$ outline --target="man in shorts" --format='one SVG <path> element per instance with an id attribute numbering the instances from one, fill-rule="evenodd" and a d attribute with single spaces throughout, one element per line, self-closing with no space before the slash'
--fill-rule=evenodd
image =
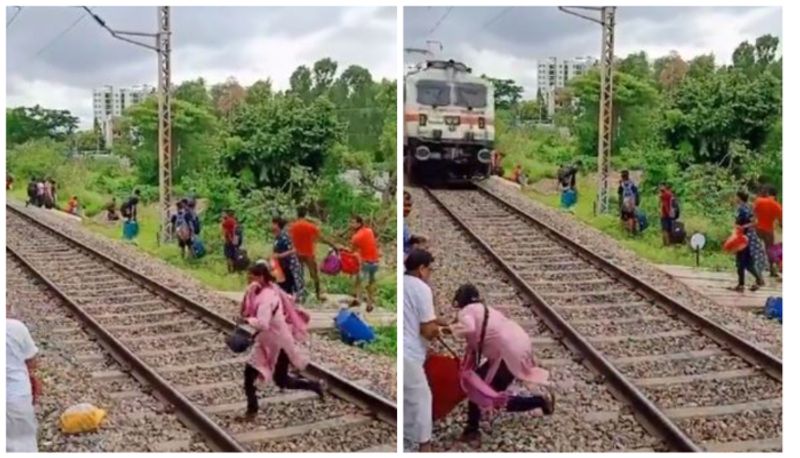
<path id="1" fill-rule="evenodd" d="M 358 215 L 352 215 L 350 224 L 353 234 L 351 241 L 352 251 L 358 256 L 360 263 L 360 273 L 356 277 L 354 289 L 354 294 L 355 298 L 350 306 L 358 306 L 360 301 L 362 281 L 366 280 L 367 312 L 371 312 L 374 307 L 375 281 L 380 259 L 377 239 L 372 229 L 366 226 L 362 217 Z"/>
<path id="2" fill-rule="evenodd" d="M 288 231 L 298 258 L 301 263 L 307 267 L 315 287 L 316 298 L 320 301 L 325 300 L 321 294 L 321 290 L 318 266 L 315 254 L 316 245 L 317 241 L 322 241 L 327 244 L 332 246 L 334 245 L 323 236 L 318 225 L 307 219 L 307 210 L 299 207 L 297 211 L 298 217 L 290 226 Z"/>
<path id="3" fill-rule="evenodd" d="M 664 247 L 670 245 L 671 236 L 673 229 L 675 218 L 673 203 L 674 196 L 668 184 L 664 182 L 662 182 L 659 187 L 660 195 L 660 212 L 662 236 L 662 242 Z"/>
<path id="4" fill-rule="evenodd" d="M 782 206 L 777 200 L 777 192 L 773 186 L 764 186 L 760 191 L 758 196 L 753 203 L 753 212 L 756 218 L 756 231 L 759 237 L 763 242 L 768 254 L 771 248 L 775 243 L 775 225 L 776 221 L 782 225 Z M 770 276 L 775 277 L 778 275 L 775 263 L 772 259 L 768 259 L 769 263 Z"/>

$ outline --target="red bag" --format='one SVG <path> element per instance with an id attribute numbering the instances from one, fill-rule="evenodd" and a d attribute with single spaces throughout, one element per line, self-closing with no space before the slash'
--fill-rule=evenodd
<path id="1" fill-rule="evenodd" d="M 341 271 L 349 275 L 354 275 L 358 273 L 360 265 L 359 261 L 357 257 L 354 253 L 342 249 L 339 253 L 341 264 Z"/>
<path id="2" fill-rule="evenodd" d="M 460 379 L 460 361 L 455 357 L 438 354 L 432 354 L 426 360 L 424 366 L 425 371 L 432 394 L 433 414 L 433 421 L 438 420 L 445 417 L 459 404 L 467 397 L 461 388 Z"/>
<path id="3" fill-rule="evenodd" d="M 748 239 L 741 230 L 735 229 L 732 235 L 724 242 L 723 246 L 723 250 L 727 252 L 735 254 L 741 251 L 747 247 L 748 243 Z"/>

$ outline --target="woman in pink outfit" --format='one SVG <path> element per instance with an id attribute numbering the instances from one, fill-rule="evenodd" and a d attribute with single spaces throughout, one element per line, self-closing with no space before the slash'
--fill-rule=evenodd
<path id="1" fill-rule="evenodd" d="M 457 321 L 451 328 L 454 335 L 466 339 L 466 353 L 469 357 L 479 352 L 487 360 L 477 368 L 476 372 L 495 390 L 499 392 L 505 391 L 515 379 L 526 385 L 535 385 L 544 386 L 547 382 L 549 375 L 547 371 L 536 366 L 530 337 L 518 324 L 491 307 L 484 305 L 477 288 L 470 284 L 460 286 L 456 293 L 453 306 L 459 309 Z M 553 413 L 555 400 L 553 393 L 547 389 L 547 395 L 509 396 L 505 409 L 510 412 L 521 412 L 541 409 L 544 414 L 549 415 Z M 481 416 L 481 410 L 475 403 L 469 402 L 467 424 L 461 440 L 471 442 L 480 440 L 479 424 Z M 483 343 L 479 349 L 481 335 L 487 310 L 488 314 Z"/>
<path id="2" fill-rule="evenodd" d="M 258 412 L 258 401 L 255 384 L 257 379 L 266 380 L 272 379 L 281 389 L 299 389 L 315 391 L 322 399 L 325 391 L 324 382 L 307 380 L 290 376 L 288 370 L 290 364 L 298 370 L 303 370 L 308 363 L 308 355 L 296 342 L 306 337 L 306 324 L 295 309 L 292 297 L 285 293 L 274 283 L 267 264 L 263 261 L 255 264 L 249 270 L 249 285 L 242 304 L 242 321 L 254 328 L 257 332 L 244 373 L 245 383 L 244 389 L 247 399 L 247 409 L 243 420 L 252 420 Z"/>

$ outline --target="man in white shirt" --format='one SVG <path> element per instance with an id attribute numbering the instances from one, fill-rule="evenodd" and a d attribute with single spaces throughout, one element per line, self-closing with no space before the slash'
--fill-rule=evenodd
<path id="1" fill-rule="evenodd" d="M 413 249 L 405 259 L 405 270 L 403 291 L 404 297 L 404 333 L 403 348 L 404 370 L 404 440 L 418 445 L 419 452 L 430 452 L 432 432 L 432 394 L 425 374 L 424 367 L 429 341 L 437 337 L 441 331 L 434 309 L 432 290 L 427 283 L 432 271 L 433 256 L 427 251 L 420 249 Z"/>
<path id="2" fill-rule="evenodd" d="M 37 425 L 34 406 L 39 393 L 38 384 L 33 376 L 33 371 L 35 367 L 35 356 L 39 351 L 26 326 L 19 320 L 7 318 L 6 323 L 6 452 L 38 452 L 37 441 Z M 10 307 L 7 307 L 7 316 L 11 315 Z"/>

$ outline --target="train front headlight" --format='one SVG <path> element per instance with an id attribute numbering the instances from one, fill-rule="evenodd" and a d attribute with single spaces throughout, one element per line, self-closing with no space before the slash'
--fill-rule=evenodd
<path id="1" fill-rule="evenodd" d="M 415 158 L 419 161 L 425 161 L 429 159 L 431 155 L 431 152 L 429 148 L 425 146 L 418 146 L 415 152 Z"/>

